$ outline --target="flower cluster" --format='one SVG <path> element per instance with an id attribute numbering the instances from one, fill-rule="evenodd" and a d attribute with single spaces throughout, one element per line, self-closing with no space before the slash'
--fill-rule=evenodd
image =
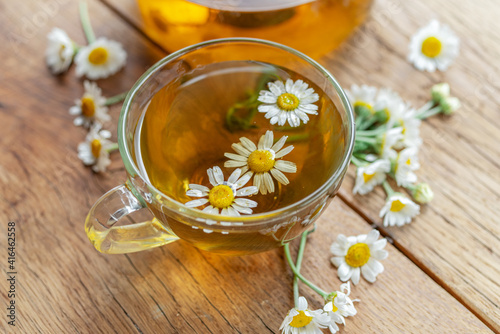
<path id="1" fill-rule="evenodd" d="M 47 65 L 53 74 L 60 74 L 66 72 L 74 61 L 76 65 L 76 73 L 77 77 L 85 76 L 91 80 L 105 78 L 115 73 L 125 65 L 127 55 L 120 43 L 104 38 L 96 39 L 89 22 L 86 4 L 82 1 L 80 9 L 81 20 L 88 42 L 88 46 L 79 46 L 69 37 L 65 31 L 59 28 L 53 28 L 47 36 L 48 43 L 45 55 Z M 86 166 L 92 166 L 93 172 L 104 172 L 110 163 L 109 153 L 117 149 L 117 144 L 110 141 L 111 133 L 103 129 L 103 125 L 111 119 L 108 113 L 108 106 L 123 99 L 124 94 L 107 99 L 102 94 L 101 90 L 96 83 L 84 80 L 84 95 L 75 101 L 75 105 L 69 109 L 69 113 L 75 117 L 74 124 L 89 130 L 86 140 L 78 145 L 78 156 Z"/>
<path id="2" fill-rule="evenodd" d="M 417 202 L 423 204 L 432 200 L 433 193 L 429 185 L 425 183 L 418 183 L 416 172 L 420 167 L 418 152 L 423 142 L 420 136 L 420 126 L 422 120 L 439 113 L 448 115 L 454 112 L 460 105 L 459 100 L 455 97 L 450 96 L 450 89 L 448 84 L 442 83 L 433 86 L 431 91 L 432 99 L 418 110 L 413 108 L 407 103 L 395 92 L 387 88 L 379 89 L 365 85 L 359 86 L 353 85 L 347 93 L 356 114 L 356 139 L 352 161 L 357 167 L 355 183 L 353 193 L 363 195 L 369 193 L 378 185 L 382 184 L 387 194 L 387 200 L 380 212 L 380 216 L 384 218 L 384 226 L 401 226 L 410 222 L 420 211 L 420 206 L 403 194 L 393 190 L 387 180 L 388 176 L 393 179 L 398 186 L 406 188 Z"/>
<path id="3" fill-rule="evenodd" d="M 303 296 L 299 297 L 296 307 L 292 308 L 287 314 L 280 327 L 283 333 L 287 334 L 310 333 L 322 333 L 321 329 L 329 329 L 331 333 L 336 333 L 339 329 L 338 324 L 345 325 L 345 318 L 356 315 L 357 312 L 354 306 L 353 301 L 350 297 L 350 282 L 340 285 L 340 290 L 329 294 L 325 299 L 326 303 L 322 309 L 314 310 L 309 309 L 307 301 Z"/>

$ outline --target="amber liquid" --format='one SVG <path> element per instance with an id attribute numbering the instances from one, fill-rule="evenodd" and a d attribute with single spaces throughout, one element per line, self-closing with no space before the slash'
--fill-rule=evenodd
<path id="1" fill-rule="evenodd" d="M 147 33 L 169 51 L 174 51 L 187 46 L 207 40 L 226 37 L 250 37 L 270 40 L 290 46 L 313 57 L 318 57 L 336 48 L 367 16 L 372 0 L 318 0 L 292 7 L 269 10 L 248 9 L 240 10 L 233 8 L 226 10 L 222 7 L 212 8 L 184 0 L 138 0 Z M 269 5 L 274 0 L 269 0 Z"/>
<path id="2" fill-rule="evenodd" d="M 268 130 L 273 130 L 275 141 L 286 135 L 288 139 L 285 146 L 292 145 L 296 148 L 282 159 L 296 163 L 298 173 L 285 173 L 291 183 L 284 186 L 275 181 L 276 190 L 273 194 L 251 196 L 258 204 L 253 213 L 263 213 L 290 205 L 309 195 L 327 181 L 340 164 L 344 149 L 345 136 L 340 115 L 334 103 L 316 86 L 294 72 L 268 64 L 248 61 L 233 61 L 214 64 L 188 72 L 183 77 L 161 89 L 151 100 L 145 112 L 140 135 L 140 143 L 136 143 L 137 156 L 142 160 L 144 174 L 159 191 L 183 204 L 193 199 L 186 195 L 188 184 L 194 183 L 212 187 L 208 180 L 207 169 L 217 165 L 222 168 L 226 180 L 234 168 L 224 168 L 225 152 L 235 153 L 230 145 L 239 142 L 239 138 L 244 136 L 255 142 Z M 318 115 L 311 115 L 309 122 L 296 128 L 272 126 L 262 113 L 256 113 L 251 122 L 252 129 L 230 129 L 226 121 L 228 110 L 235 104 L 258 92 L 255 87 L 265 78 L 269 81 L 290 79 L 295 80 L 301 79 L 309 83 L 320 96 Z M 249 235 L 225 234 L 212 233 L 203 235 L 202 231 L 175 220 L 168 220 L 169 228 L 181 238 L 192 242 L 199 247 L 212 250 L 231 248 L 231 244 L 241 245 L 249 241 Z M 278 240 L 256 232 L 251 239 L 252 248 L 261 244 L 268 248 Z M 246 186 L 253 185 L 251 180 Z"/>

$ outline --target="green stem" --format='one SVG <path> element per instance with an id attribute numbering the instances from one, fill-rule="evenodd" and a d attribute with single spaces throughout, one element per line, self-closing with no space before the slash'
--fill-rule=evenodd
<path id="1" fill-rule="evenodd" d="M 306 242 L 307 237 L 308 233 L 304 232 L 302 235 L 298 253 L 297 258 L 296 267 L 297 271 L 300 271 Z M 295 275 L 294 274 L 293 286 L 294 298 L 295 306 L 298 307 L 299 292 L 298 283 L 299 278 Z"/>
<path id="2" fill-rule="evenodd" d="M 435 102 L 431 100 L 425 104 L 417 110 L 417 115 L 422 114 L 429 110 L 434 104 Z"/>
<path id="3" fill-rule="evenodd" d="M 291 257 L 289 246 L 289 244 L 285 244 L 284 247 L 285 254 L 289 265 L 296 277 L 297 277 L 305 284 L 317 293 L 321 295 L 323 298 L 327 298 L 328 294 L 328 293 L 318 287 L 309 281 L 304 277 L 302 276 L 295 266 Z"/>
<path id="4" fill-rule="evenodd" d="M 353 155 L 351 158 L 351 162 L 357 167 L 363 166 L 367 164 L 366 163 L 362 161 Z"/>
<path id="5" fill-rule="evenodd" d="M 358 136 L 369 137 L 373 137 L 386 131 L 387 131 L 386 126 L 381 126 L 377 128 L 372 130 L 360 130 L 356 131 L 356 135 Z"/>
<path id="6" fill-rule="evenodd" d="M 417 115 L 417 118 L 421 119 L 425 119 L 432 116 L 437 114 L 441 112 L 442 110 L 440 106 L 439 105 L 422 113 Z"/>
<path id="7" fill-rule="evenodd" d="M 302 134 L 290 135 L 287 140 L 287 145 L 288 143 L 304 141 L 309 139 L 309 135 L 308 133 L 304 133 Z"/>
<path id="8" fill-rule="evenodd" d="M 384 181 L 383 184 L 382 184 L 385 191 L 387 195 L 387 197 L 391 197 L 395 192 L 394 191 L 391 187 L 387 181 Z"/>
<path id="9" fill-rule="evenodd" d="M 91 25 L 86 1 L 81 1 L 79 5 L 80 17 L 81 23 L 87 40 L 89 44 L 92 44 L 95 40 L 96 39 Z"/>
<path id="10" fill-rule="evenodd" d="M 377 141 L 376 138 L 372 137 L 368 137 L 360 136 L 357 134 L 356 133 L 355 141 L 359 142 L 363 142 L 371 144 L 376 144 Z"/>
<path id="11" fill-rule="evenodd" d="M 108 97 L 105 103 L 106 106 L 112 105 L 123 101 L 126 97 L 128 93 L 128 91 L 127 91 L 109 98 Z"/>
<path id="12" fill-rule="evenodd" d="M 372 117 L 362 124 L 362 128 L 361 125 L 358 131 L 364 132 L 362 131 L 368 131 L 364 129 L 366 129 L 373 125 L 377 120 L 375 117 Z M 374 130 L 369 130 L 372 131 Z"/>
<path id="13" fill-rule="evenodd" d="M 114 151 L 119 149 L 119 147 L 118 143 L 114 143 L 112 144 L 105 150 L 109 153 L 113 152 Z"/>

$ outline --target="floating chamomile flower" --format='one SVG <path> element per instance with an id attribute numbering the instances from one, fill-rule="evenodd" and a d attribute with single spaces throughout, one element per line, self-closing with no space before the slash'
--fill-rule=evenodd
<path id="1" fill-rule="evenodd" d="M 246 173 L 250 177 L 254 176 L 253 183 L 259 190 L 263 194 L 272 193 L 275 189 L 273 177 L 281 184 L 286 185 L 290 182 L 283 172 L 291 173 L 295 173 L 297 170 L 296 164 L 292 162 L 281 160 L 281 158 L 291 152 L 295 148 L 291 145 L 283 149 L 282 148 L 288 137 L 283 135 L 273 146 L 273 132 L 268 130 L 265 134 L 261 136 L 257 146 L 249 139 L 245 137 L 240 137 L 240 143 L 236 143 L 231 146 L 238 154 L 230 153 L 223 154 L 231 160 L 225 162 L 224 167 L 242 167 L 242 173 Z"/>
<path id="2" fill-rule="evenodd" d="M 367 235 L 363 235 L 346 237 L 342 234 L 338 235 L 337 239 L 331 246 L 330 250 L 334 256 L 331 259 L 332 264 L 338 267 L 338 275 L 341 281 L 348 281 L 350 278 L 355 285 L 359 283 L 360 273 L 368 281 L 374 283 L 377 275 L 383 272 L 384 268 L 379 261 L 387 258 L 388 253 L 384 248 L 388 242 L 385 238 L 378 240 L 380 233 L 376 230 L 372 230 Z"/>
<path id="3" fill-rule="evenodd" d="M 91 165 L 94 172 L 104 172 L 106 168 L 111 162 L 109 158 L 109 154 L 111 150 L 115 150 L 117 148 L 117 144 L 110 141 L 111 133 L 106 130 L 101 130 L 101 125 L 96 125 L 91 128 L 86 138 L 86 141 L 79 144 L 78 147 L 78 157 L 82 160 L 85 165 L 89 166 Z"/>
<path id="4" fill-rule="evenodd" d="M 347 317 L 356 315 L 357 311 L 354 306 L 353 301 L 349 296 L 350 292 L 350 282 L 348 282 L 340 285 L 340 291 L 336 291 L 334 296 L 323 308 L 325 312 L 327 312 L 331 319 L 329 326 L 330 333 L 335 333 L 340 330 L 337 324 L 341 324 L 345 325 L 345 318 Z"/>
<path id="5" fill-rule="evenodd" d="M 84 87 L 85 91 L 81 99 L 75 101 L 76 105 L 70 108 L 68 112 L 72 115 L 76 115 L 79 116 L 75 118 L 74 123 L 77 126 L 81 126 L 88 128 L 95 123 L 103 123 L 109 121 L 111 118 L 108 113 L 108 108 L 105 106 L 106 98 L 102 96 L 101 90 L 95 82 L 84 81 Z"/>
<path id="6" fill-rule="evenodd" d="M 382 183 L 386 178 L 386 174 L 390 172 L 391 166 L 390 161 L 385 159 L 380 159 L 370 164 L 365 166 L 361 166 L 357 168 L 357 172 L 355 185 L 353 189 L 353 194 L 359 193 L 359 194 L 363 195 L 373 190 L 374 187 Z"/>
<path id="7" fill-rule="evenodd" d="M 384 218 L 383 222 L 384 226 L 403 226 L 403 225 L 411 222 L 412 218 L 418 215 L 420 211 L 420 207 L 415 203 L 408 198 L 403 195 L 399 193 L 395 193 L 391 196 L 390 196 L 381 210 L 379 216 Z"/>
<path id="8" fill-rule="evenodd" d="M 371 86 L 363 85 L 360 86 L 353 84 L 350 89 L 345 91 L 357 115 L 369 116 L 374 114 L 375 98 L 377 94 L 377 88 Z"/>
<path id="9" fill-rule="evenodd" d="M 193 184 L 189 184 L 189 189 L 186 193 L 187 196 L 201 198 L 190 201 L 184 204 L 189 207 L 197 207 L 210 204 L 201 211 L 211 214 L 221 214 L 227 216 L 240 216 L 240 213 L 247 214 L 252 214 L 252 208 L 257 207 L 257 202 L 244 198 L 236 198 L 237 195 L 239 197 L 252 195 L 258 193 L 258 187 L 252 186 L 242 188 L 250 179 L 252 175 L 246 174 L 241 177 L 242 169 L 236 169 L 230 176 L 227 181 L 224 181 L 224 176 L 221 169 L 216 166 L 207 170 L 209 181 L 213 187 L 212 189 L 202 185 Z"/>
<path id="10" fill-rule="evenodd" d="M 285 84 L 281 81 L 277 81 L 268 83 L 269 90 L 264 90 L 260 91 L 258 100 L 264 104 L 258 106 L 258 111 L 264 113 L 266 118 L 270 119 L 270 123 L 282 126 L 287 122 L 293 127 L 299 126 L 301 121 L 305 124 L 308 122 L 309 118 L 307 114 L 317 115 L 318 106 L 312 103 L 319 101 L 319 95 L 314 92 L 313 88 L 308 88 L 308 84 L 300 80 L 294 81 L 288 78 Z"/>
<path id="11" fill-rule="evenodd" d="M 53 74 L 59 74 L 64 72 L 68 69 L 71 64 L 75 50 L 73 42 L 69 37 L 65 31 L 59 28 L 53 28 L 47 36 L 48 44 L 45 55 L 46 55 L 46 61 L 47 65 L 50 69 Z"/>
<path id="12" fill-rule="evenodd" d="M 84 75 L 88 78 L 94 80 L 104 78 L 116 73 L 119 70 L 125 65 L 127 55 L 121 44 L 115 41 L 104 38 L 99 38 L 89 45 L 81 48 L 75 57 L 76 69 L 76 74 L 79 78 Z"/>
<path id="13" fill-rule="evenodd" d="M 420 168 L 418 157 L 418 149 L 415 147 L 408 147 L 398 153 L 395 165 L 395 178 L 398 185 L 399 186 L 407 187 L 417 181 L 417 177 L 414 171 Z"/>
<path id="14" fill-rule="evenodd" d="M 322 334 L 321 328 L 327 328 L 330 322 L 330 318 L 327 313 L 320 309 L 318 310 L 309 310 L 307 300 L 301 296 L 298 301 L 298 305 L 290 310 L 281 325 L 280 328 L 283 334 Z"/>
<path id="15" fill-rule="evenodd" d="M 408 60 L 419 70 L 433 72 L 437 69 L 441 71 L 445 71 L 459 53 L 459 39 L 451 29 L 447 26 L 439 23 L 437 20 L 433 20 L 426 26 L 418 30 L 413 36 L 410 43 L 409 48 Z"/>

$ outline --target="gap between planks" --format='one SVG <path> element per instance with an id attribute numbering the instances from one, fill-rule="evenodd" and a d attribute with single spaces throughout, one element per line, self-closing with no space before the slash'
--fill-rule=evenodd
<path id="1" fill-rule="evenodd" d="M 500 334 L 491 323 L 470 306 L 448 285 L 419 260 L 407 249 L 394 239 L 386 229 L 373 222 L 357 207 L 338 192 L 337 197 L 357 214 L 369 225 L 373 228 L 378 229 L 383 236 L 400 252 L 448 293 L 473 314 L 490 329 L 495 333 Z M 149 36 L 138 26 L 106 0 L 98 0 L 104 5 L 136 31 L 145 39 L 159 49 L 168 54 L 170 53 Z"/>

